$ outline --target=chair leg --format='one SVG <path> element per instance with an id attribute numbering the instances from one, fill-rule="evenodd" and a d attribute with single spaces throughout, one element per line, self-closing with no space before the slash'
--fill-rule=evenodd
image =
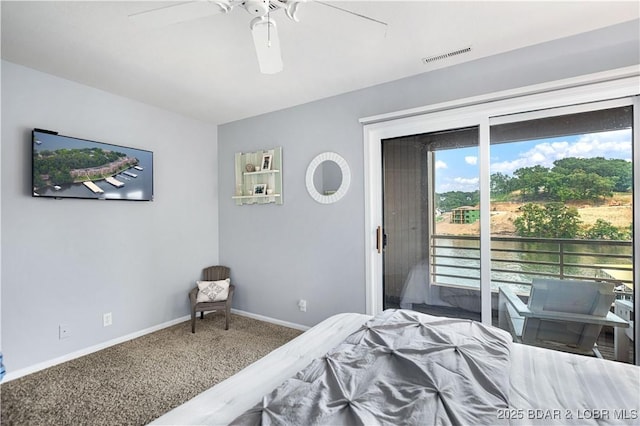
<path id="1" fill-rule="evenodd" d="M 195 333 L 195 326 L 196 318 L 196 314 L 194 310 L 192 310 L 191 315 L 191 323 L 192 333 Z"/>
<path id="2" fill-rule="evenodd" d="M 597 343 L 593 348 L 593 352 L 595 356 L 596 357 L 602 359 L 603 357 L 598 348 L 597 347 Z"/>
<path id="3" fill-rule="evenodd" d="M 225 310 L 225 330 L 228 330 L 229 328 L 229 327 L 230 309 L 228 305 Z"/>

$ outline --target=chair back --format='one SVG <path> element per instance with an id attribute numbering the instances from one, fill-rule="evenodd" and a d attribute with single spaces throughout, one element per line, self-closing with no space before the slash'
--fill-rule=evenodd
<path id="1" fill-rule="evenodd" d="M 225 279 L 230 278 L 230 268 L 225 266 L 211 266 L 203 269 L 202 274 L 202 279 L 205 281 L 216 281 Z"/>
<path id="2" fill-rule="evenodd" d="M 606 316 L 615 297 L 613 283 L 605 282 L 551 279 L 533 279 L 530 296 L 528 305 L 531 311 L 536 313 L 548 311 L 581 314 L 599 316 Z"/>
<path id="3" fill-rule="evenodd" d="M 553 313 L 586 315 L 605 318 L 615 298 L 613 283 L 587 281 L 544 279 L 533 279 L 528 306 L 532 313 L 542 313 L 554 315 Z M 545 343 L 566 345 L 587 352 L 591 352 L 603 326 L 564 319 L 547 319 L 530 317 L 525 319 L 522 339 L 524 343 L 536 344 L 544 346 Z"/>

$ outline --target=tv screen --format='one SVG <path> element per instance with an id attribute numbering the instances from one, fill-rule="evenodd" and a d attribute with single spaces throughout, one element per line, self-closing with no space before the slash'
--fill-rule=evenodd
<path id="1" fill-rule="evenodd" d="M 149 201 L 153 200 L 153 152 L 149 151 L 60 135 L 50 131 L 34 129 L 32 133 L 32 185 L 34 197 L 101 199 Z"/>

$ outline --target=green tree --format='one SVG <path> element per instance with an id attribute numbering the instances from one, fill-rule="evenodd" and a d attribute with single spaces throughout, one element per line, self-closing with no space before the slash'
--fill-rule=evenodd
<path id="1" fill-rule="evenodd" d="M 554 161 L 553 171 L 563 174 L 568 175 L 580 170 L 586 173 L 594 173 L 604 178 L 609 178 L 614 184 L 613 190 L 619 192 L 629 192 L 632 187 L 632 163 L 621 159 L 605 159 L 604 157 L 582 158 L 570 157 Z"/>
<path id="2" fill-rule="evenodd" d="M 530 203 L 525 204 L 522 208 L 522 215 L 514 220 L 517 235 L 525 237 L 552 238 L 575 238 L 578 234 L 581 222 L 576 208 L 566 206 L 563 203 L 553 202 L 542 205 Z"/>
<path id="3" fill-rule="evenodd" d="M 50 180 L 53 184 L 60 185 L 67 183 L 72 183 L 73 179 L 70 174 L 68 169 L 62 169 L 58 170 L 53 170 L 50 175 Z"/>
<path id="4" fill-rule="evenodd" d="M 597 219 L 596 223 L 585 231 L 584 236 L 587 239 L 621 240 L 626 240 L 631 239 L 631 234 L 621 228 L 615 226 L 609 222 L 602 219 Z"/>
<path id="5" fill-rule="evenodd" d="M 588 172 L 578 169 L 569 174 L 561 174 L 553 171 L 549 174 L 554 178 L 549 180 L 548 191 L 551 199 L 561 201 L 574 200 L 597 201 L 605 197 L 613 195 L 613 189 L 615 184 L 612 178 L 603 177 L 594 172 Z"/>
<path id="6" fill-rule="evenodd" d="M 563 202 L 575 198 L 575 191 L 567 184 L 567 180 L 565 175 L 550 170 L 544 178 L 543 192 L 547 199 Z"/>
<path id="7" fill-rule="evenodd" d="M 542 237 L 544 234 L 544 228 L 545 218 L 543 206 L 539 204 L 527 203 L 521 207 L 522 215 L 518 217 L 513 221 L 516 229 L 516 234 L 523 237 Z"/>
<path id="8" fill-rule="evenodd" d="M 521 168 L 515 171 L 514 174 L 517 178 L 517 189 L 519 189 L 524 199 L 536 199 L 540 198 L 540 193 L 545 187 L 547 181 L 549 169 L 539 165 L 535 165 L 537 166 Z"/>
<path id="9" fill-rule="evenodd" d="M 506 195 L 510 193 L 515 189 L 515 185 L 516 181 L 513 177 L 498 172 L 491 175 L 490 180 L 491 190 L 491 194 L 494 196 Z"/>

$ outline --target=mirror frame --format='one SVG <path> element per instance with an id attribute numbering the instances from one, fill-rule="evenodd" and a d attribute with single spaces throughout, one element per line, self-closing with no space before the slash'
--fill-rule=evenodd
<path id="1" fill-rule="evenodd" d="M 309 195 L 316 201 L 322 204 L 327 204 L 334 203 L 341 199 L 346 193 L 350 185 L 351 176 L 349 167 L 345 159 L 335 152 L 325 152 L 316 156 L 310 163 L 307 169 L 306 176 L 306 185 Z M 342 179 L 340 187 L 338 188 L 336 192 L 330 195 L 323 195 L 317 190 L 314 184 L 314 176 L 316 169 L 325 161 L 333 161 L 340 167 L 342 174 Z"/>

